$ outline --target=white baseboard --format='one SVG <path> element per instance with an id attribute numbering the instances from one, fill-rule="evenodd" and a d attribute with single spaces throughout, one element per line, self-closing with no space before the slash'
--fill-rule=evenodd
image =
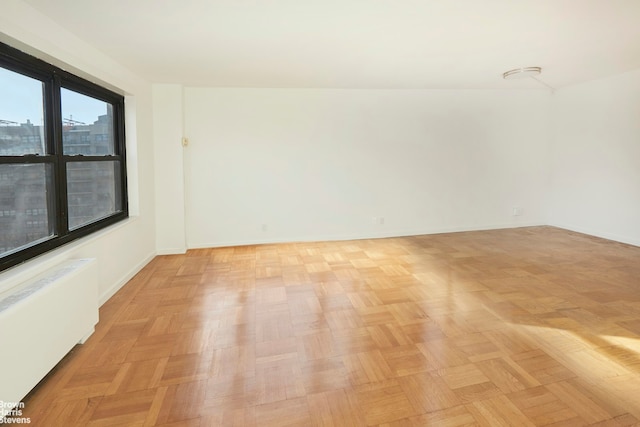
<path id="1" fill-rule="evenodd" d="M 582 227 L 570 225 L 559 223 L 552 223 L 548 226 L 551 226 L 579 233 L 601 238 L 618 242 L 631 245 L 640 247 L 640 239 L 625 237 L 627 236 L 621 236 L 614 233 L 604 232 L 598 230 L 594 230 Z"/>
<path id="2" fill-rule="evenodd" d="M 187 250 L 186 246 L 181 248 L 166 248 L 157 250 L 157 255 L 174 255 L 185 254 Z"/>
<path id="3" fill-rule="evenodd" d="M 99 300 L 99 306 L 101 306 L 107 301 L 119 290 L 139 272 L 156 256 L 155 252 L 150 254 L 142 261 L 137 264 L 128 272 L 120 279 L 115 283 L 106 291 L 100 295 Z"/>
<path id="4" fill-rule="evenodd" d="M 523 222 L 521 223 L 515 223 L 495 224 L 479 226 L 466 226 L 439 228 L 421 229 L 411 229 L 383 231 L 368 233 L 349 234 L 292 236 L 268 239 L 256 239 L 209 242 L 196 244 L 188 247 L 192 249 L 253 245 L 298 242 L 331 241 L 360 240 L 365 239 L 385 238 L 435 234 L 459 232 L 514 228 L 548 225 L 541 222 Z"/>

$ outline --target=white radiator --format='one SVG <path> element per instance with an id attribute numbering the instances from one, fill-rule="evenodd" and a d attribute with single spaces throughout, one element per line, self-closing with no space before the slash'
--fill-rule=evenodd
<path id="1" fill-rule="evenodd" d="M 98 319 L 98 295 L 96 262 L 92 258 L 67 261 L 26 282 L 0 295 L 0 402 L 20 402 L 37 383 L 78 343 L 83 343 L 93 332 Z"/>

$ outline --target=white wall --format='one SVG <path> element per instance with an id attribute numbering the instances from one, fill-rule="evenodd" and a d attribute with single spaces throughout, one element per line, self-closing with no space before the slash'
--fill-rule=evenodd
<path id="1" fill-rule="evenodd" d="M 552 190 L 550 223 L 557 226 L 640 246 L 640 70 L 631 72 L 559 90 L 555 93 L 553 106 L 554 132 L 552 163 Z"/>
<path id="2" fill-rule="evenodd" d="M 0 40 L 17 47 L 82 76 L 120 91 L 126 95 L 126 120 L 129 191 L 131 206 L 131 218 L 89 237 L 82 239 L 6 271 L 0 274 L 0 292 L 28 278 L 65 259 L 87 257 L 96 258 L 98 262 L 100 299 L 102 303 L 155 255 L 155 243 L 153 163 L 152 101 L 150 84 L 130 72 L 20 0 L 3 0 L 0 18 Z"/>
<path id="3" fill-rule="evenodd" d="M 181 85 L 169 84 L 154 84 L 153 89 L 153 111 L 155 158 L 156 221 L 156 244 L 159 254 L 169 254 L 182 253 L 186 252 L 183 152 L 182 142 L 183 132 L 183 90 Z"/>
<path id="4" fill-rule="evenodd" d="M 187 241 L 189 248 L 261 242 L 387 236 L 528 225 L 545 223 L 549 157 L 549 92 L 544 90 L 514 91 L 427 91 L 295 89 L 237 89 L 185 88 L 185 133 L 191 143 L 185 153 L 187 204 Z M 512 207 L 522 207 L 523 216 L 512 217 Z M 372 224 L 373 217 L 384 217 L 384 224 Z"/>

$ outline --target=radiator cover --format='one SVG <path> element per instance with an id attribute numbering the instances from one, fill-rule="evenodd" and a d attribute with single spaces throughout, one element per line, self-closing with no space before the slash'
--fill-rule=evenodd
<path id="1" fill-rule="evenodd" d="M 96 262 L 92 259 L 69 260 L 62 263 L 31 280 L 19 285 L 0 295 L 0 402 L 20 402 L 29 392 L 77 343 L 83 343 L 93 332 L 98 320 L 98 287 Z"/>

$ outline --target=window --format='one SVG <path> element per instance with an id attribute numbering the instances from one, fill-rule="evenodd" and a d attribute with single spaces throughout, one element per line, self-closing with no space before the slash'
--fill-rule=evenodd
<path id="1" fill-rule="evenodd" d="M 0 43 L 0 271 L 127 218 L 126 172 L 124 130 L 124 97 L 8 46 Z"/>

